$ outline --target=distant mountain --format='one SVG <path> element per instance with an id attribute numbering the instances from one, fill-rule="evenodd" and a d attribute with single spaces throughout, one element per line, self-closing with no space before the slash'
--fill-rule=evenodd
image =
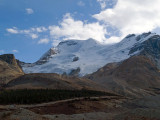
<path id="1" fill-rule="evenodd" d="M 109 63 L 118 62 L 122 61 L 129 58 L 134 55 L 141 54 L 145 55 L 149 57 L 159 66 L 159 62 L 154 57 L 158 58 L 160 56 L 156 56 L 154 55 L 158 54 L 153 51 L 149 51 L 148 44 L 151 48 L 156 49 L 156 52 L 158 52 L 159 46 L 156 48 L 153 47 L 157 45 L 156 43 L 148 42 L 147 41 L 151 39 L 159 38 L 159 35 L 153 34 L 155 33 L 144 33 L 140 35 L 136 35 L 132 34 L 126 37 L 120 42 L 116 44 L 110 45 L 103 45 L 92 39 L 84 40 L 69 40 L 62 42 L 56 47 L 52 48 L 46 53 L 36 62 L 32 64 L 21 64 L 22 67 L 25 73 L 56 73 L 61 74 L 74 75 L 83 76 L 87 74 L 90 74 L 97 71 L 100 68 L 104 66 Z M 150 53 L 152 53 L 151 57 Z"/>
<path id="2" fill-rule="evenodd" d="M 5 84 L 12 80 L 13 79 L 24 74 L 21 68 L 17 62 L 17 61 L 14 56 L 13 54 L 3 54 L 5 55 L 0 55 L 0 84 Z"/>

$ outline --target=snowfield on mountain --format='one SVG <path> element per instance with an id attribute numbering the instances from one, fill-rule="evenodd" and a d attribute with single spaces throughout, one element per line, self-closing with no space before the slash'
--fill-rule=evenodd
<path id="1" fill-rule="evenodd" d="M 79 76 L 83 76 L 87 74 L 90 74 L 96 71 L 108 63 L 119 62 L 128 58 L 136 54 L 140 53 L 141 50 L 137 49 L 137 50 L 131 53 L 130 50 L 136 46 L 137 46 L 143 43 L 143 42 L 156 35 L 155 33 L 149 33 L 151 32 L 147 33 L 144 33 L 140 35 L 131 34 L 124 38 L 121 42 L 114 44 L 110 45 L 102 44 L 93 39 L 83 40 L 69 40 L 61 42 L 60 42 L 58 46 L 52 48 L 41 57 L 37 62 L 30 64 L 25 64 L 25 63 L 21 65 L 25 73 L 50 73 L 67 74 L 69 75 L 76 74 Z"/>

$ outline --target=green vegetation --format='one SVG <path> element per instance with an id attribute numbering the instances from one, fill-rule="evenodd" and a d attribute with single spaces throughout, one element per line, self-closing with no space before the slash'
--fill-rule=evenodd
<path id="1" fill-rule="evenodd" d="M 47 102 L 61 100 L 74 98 L 83 97 L 101 96 L 110 95 L 114 95 L 112 94 L 103 92 L 87 90 L 62 90 L 44 89 L 33 90 L 29 89 L 24 89 L 22 90 L 4 90 L 0 92 L 0 104 L 31 104 Z"/>

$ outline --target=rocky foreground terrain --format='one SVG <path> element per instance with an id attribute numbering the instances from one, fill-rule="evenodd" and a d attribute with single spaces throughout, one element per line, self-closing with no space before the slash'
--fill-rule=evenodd
<path id="1" fill-rule="evenodd" d="M 14 105 L 0 106 L 0 118 L 4 120 L 159 120 L 160 116 L 160 108 L 159 110 L 160 104 L 159 99 L 160 97 L 154 98 L 136 99 L 136 102 L 134 99 L 126 98 L 118 96 L 104 96 L 106 97 L 101 97 L 99 98 L 95 97 L 79 99 L 75 99 L 60 101 L 43 104 L 35 105 Z"/>

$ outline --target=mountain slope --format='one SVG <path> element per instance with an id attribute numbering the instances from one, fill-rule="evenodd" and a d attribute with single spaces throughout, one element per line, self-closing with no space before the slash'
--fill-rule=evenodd
<path id="1" fill-rule="evenodd" d="M 11 81 L 7 84 L 6 88 L 13 89 L 26 89 L 24 88 L 31 89 L 47 89 L 45 88 L 52 89 L 58 89 L 75 90 L 85 89 L 90 90 L 97 90 L 104 91 L 108 89 L 106 89 L 100 85 L 88 79 L 65 76 L 66 75 L 60 75 L 52 73 L 34 73 L 32 74 L 26 74 L 15 79 Z"/>
<path id="2" fill-rule="evenodd" d="M 143 34 L 138 36 L 133 34 L 129 35 L 125 38 L 119 43 L 112 45 L 103 45 L 99 43 L 92 39 L 86 40 L 70 40 L 59 43 L 58 47 L 53 48 L 43 55 L 40 60 L 30 65 L 24 64 L 22 66 L 25 73 L 51 73 L 66 74 L 70 75 L 70 74 L 74 75 L 74 72 L 76 75 L 83 76 L 92 73 L 96 71 L 100 68 L 107 64 L 107 63 L 118 62 L 122 61 L 136 54 L 140 53 L 140 49 L 133 50 L 131 51 L 132 48 L 138 45 L 141 45 L 142 43 L 150 38 L 156 34 L 150 33 L 145 33 Z"/>
<path id="3" fill-rule="evenodd" d="M 150 95 L 155 93 L 152 91 L 154 88 L 159 88 L 160 86 L 160 73 L 158 69 L 155 64 L 153 64 L 151 60 L 144 56 L 140 56 L 134 56 L 120 63 L 113 63 L 108 64 L 96 72 L 86 77 L 104 86 L 108 89 L 120 94 L 128 96 L 137 96 L 135 97 L 141 96 Z"/>

